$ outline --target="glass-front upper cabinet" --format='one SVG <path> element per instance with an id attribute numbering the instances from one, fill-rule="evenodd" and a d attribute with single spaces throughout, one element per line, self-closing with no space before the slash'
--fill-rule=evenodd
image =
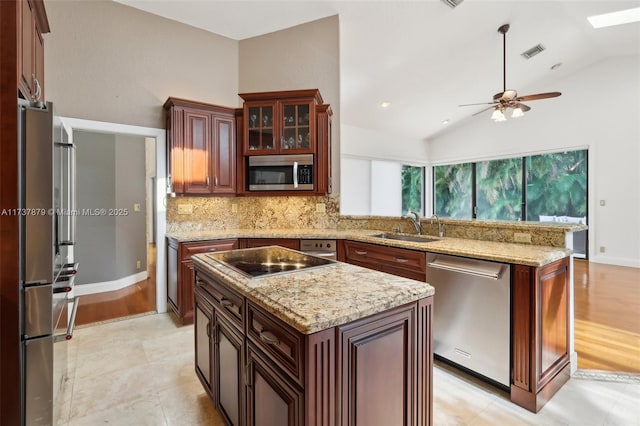
<path id="1" fill-rule="evenodd" d="M 316 105 L 321 104 L 322 100 L 317 90 L 302 90 L 300 91 L 266 92 L 239 95 L 245 100 L 243 111 L 245 127 L 243 146 L 243 155 L 287 154 L 314 153 L 316 146 Z"/>
<path id="2" fill-rule="evenodd" d="M 282 119 L 283 124 L 280 145 L 281 150 L 306 150 L 313 149 L 311 129 L 312 119 L 310 113 L 311 105 L 308 103 L 294 103 L 282 102 L 282 109 L 283 112 Z"/>
<path id="3" fill-rule="evenodd" d="M 260 105 L 256 105 L 248 107 L 247 122 L 248 130 L 247 147 L 250 151 L 273 150 L 277 149 L 275 141 L 274 124 L 274 119 L 275 103 Z"/>

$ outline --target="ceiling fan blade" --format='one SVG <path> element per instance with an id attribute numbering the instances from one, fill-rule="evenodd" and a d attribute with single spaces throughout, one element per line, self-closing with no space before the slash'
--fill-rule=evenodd
<path id="1" fill-rule="evenodd" d="M 513 104 L 513 108 L 519 107 L 523 112 L 526 112 L 530 110 L 531 108 L 528 106 L 524 104 L 517 102 Z"/>
<path id="2" fill-rule="evenodd" d="M 474 116 L 478 115 L 488 110 L 493 109 L 496 107 L 492 105 L 492 106 L 485 108 L 471 115 Z"/>
<path id="3" fill-rule="evenodd" d="M 498 103 L 494 102 L 483 102 L 485 103 L 480 103 L 466 104 L 458 105 L 459 107 L 468 106 L 486 105 L 495 105 Z"/>
<path id="4" fill-rule="evenodd" d="M 549 92 L 545 93 L 542 93 L 530 95 L 520 96 L 514 99 L 516 101 L 529 101 L 542 99 L 551 98 L 557 97 L 561 95 L 561 92 Z"/>

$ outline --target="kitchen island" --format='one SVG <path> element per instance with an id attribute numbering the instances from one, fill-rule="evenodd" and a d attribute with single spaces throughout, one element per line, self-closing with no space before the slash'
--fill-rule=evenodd
<path id="1" fill-rule="evenodd" d="M 293 272 L 250 278 L 216 259 L 218 254 L 192 255 L 196 277 L 195 302 L 196 373 L 223 417 L 230 424 L 292 425 L 428 425 L 432 423 L 432 358 L 431 331 L 433 288 L 428 284 L 339 262 Z M 277 249 L 286 253 L 292 251 L 281 248 L 262 248 L 261 250 Z"/>

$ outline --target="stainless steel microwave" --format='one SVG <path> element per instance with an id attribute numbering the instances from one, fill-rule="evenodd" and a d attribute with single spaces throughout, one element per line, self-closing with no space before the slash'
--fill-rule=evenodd
<path id="1" fill-rule="evenodd" d="M 314 156 L 311 154 L 302 154 L 300 155 L 275 155 L 249 156 L 248 161 L 248 181 L 249 191 L 258 191 L 301 190 L 308 191 L 314 189 L 314 174 L 313 170 L 314 166 Z"/>

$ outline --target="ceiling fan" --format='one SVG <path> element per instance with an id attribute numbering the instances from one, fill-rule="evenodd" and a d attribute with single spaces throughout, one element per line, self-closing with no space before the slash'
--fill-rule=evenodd
<path id="1" fill-rule="evenodd" d="M 525 112 L 530 110 L 530 107 L 522 103 L 524 101 L 530 101 L 561 96 L 561 92 L 548 92 L 522 96 L 518 96 L 517 91 L 506 88 L 506 34 L 510 27 L 509 23 L 498 27 L 498 32 L 503 35 L 503 91 L 494 95 L 492 102 L 458 105 L 461 106 L 490 105 L 490 106 L 474 114 L 474 116 L 488 110 L 493 109 L 493 113 L 491 117 L 495 122 L 506 121 L 505 113 L 508 109 L 512 109 L 511 118 L 517 118 L 523 116 Z"/>

